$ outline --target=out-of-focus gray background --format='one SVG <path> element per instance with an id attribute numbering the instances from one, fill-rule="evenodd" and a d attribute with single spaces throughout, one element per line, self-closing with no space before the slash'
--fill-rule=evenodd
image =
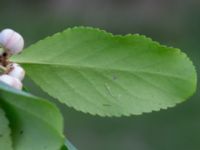
<path id="1" fill-rule="evenodd" d="M 0 29 L 9 27 L 15 29 L 23 35 L 26 41 L 26 46 L 56 32 L 64 30 L 66 28 L 79 25 L 98 27 L 117 34 L 137 33 L 144 34 L 163 44 L 180 48 L 191 58 L 196 66 L 197 72 L 199 72 L 200 66 L 200 0 L 1 0 L 0 5 Z M 58 105 L 62 110 L 65 120 L 65 132 L 68 138 L 81 150 L 200 150 L 200 96 L 198 87 L 197 93 L 189 100 L 184 103 L 165 111 L 156 112 L 139 116 L 135 116 L 122 118 L 101 118 L 96 116 L 92 116 L 78 112 L 66 106 Z M 47 96 L 41 93 L 33 86 L 33 92 L 39 95 Z"/>

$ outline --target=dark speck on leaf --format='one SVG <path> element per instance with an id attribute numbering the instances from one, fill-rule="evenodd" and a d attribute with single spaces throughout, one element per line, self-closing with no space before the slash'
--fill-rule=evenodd
<path id="1" fill-rule="evenodd" d="M 22 131 L 21 129 L 20 134 L 23 134 L 23 130 Z"/>
<path id="2" fill-rule="evenodd" d="M 103 106 L 107 106 L 110 107 L 112 105 L 108 104 L 103 104 Z"/>
<path id="3" fill-rule="evenodd" d="M 113 80 L 117 80 L 117 76 L 113 75 L 112 79 L 113 77 Z"/>
<path id="4" fill-rule="evenodd" d="M 44 149 L 46 150 L 47 148 L 47 146 L 44 146 Z"/>

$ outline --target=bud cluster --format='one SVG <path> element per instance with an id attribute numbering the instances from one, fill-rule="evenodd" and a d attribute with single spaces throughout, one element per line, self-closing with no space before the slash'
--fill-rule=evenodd
<path id="1" fill-rule="evenodd" d="M 5 83 L 6 84 L 7 84 L 14 88 L 19 89 L 21 90 L 23 86 L 22 81 L 25 75 L 25 71 L 24 70 L 20 65 L 9 61 L 9 57 L 16 54 L 20 53 L 23 49 L 24 45 L 24 40 L 22 36 L 18 33 L 11 29 L 5 29 L 0 32 L 0 50 L 1 48 L 0 55 L 0 81 Z"/>

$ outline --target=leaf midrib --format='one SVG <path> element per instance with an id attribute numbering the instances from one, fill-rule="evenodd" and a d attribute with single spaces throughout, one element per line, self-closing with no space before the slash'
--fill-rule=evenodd
<path id="1" fill-rule="evenodd" d="M 30 62 L 16 61 L 21 64 L 36 65 L 44 65 L 55 66 L 59 66 L 71 68 L 75 69 L 80 68 L 85 69 L 96 70 L 109 71 L 107 70 L 111 71 L 122 72 L 127 73 L 131 73 L 135 74 L 140 73 L 149 74 L 163 76 L 171 78 L 175 78 L 181 80 L 188 81 L 188 78 L 183 78 L 180 76 L 169 74 L 158 72 L 147 71 L 139 70 L 130 70 L 124 69 L 108 68 L 97 67 L 91 66 L 87 66 L 79 65 L 79 66 L 71 64 L 66 64 L 54 63 L 54 64 L 42 62 Z"/>

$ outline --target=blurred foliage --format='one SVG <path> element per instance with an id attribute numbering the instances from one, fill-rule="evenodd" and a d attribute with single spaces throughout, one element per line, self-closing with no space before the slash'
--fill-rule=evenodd
<path id="1" fill-rule="evenodd" d="M 24 37 L 26 41 L 26 46 L 56 32 L 61 31 L 67 27 L 84 25 L 98 27 L 117 34 L 137 33 L 144 34 L 164 44 L 180 48 L 188 54 L 191 58 L 196 66 L 197 72 L 200 73 L 200 43 L 199 45 L 200 37 L 200 1 L 196 0 L 124 0 L 87 0 L 83 1 L 79 0 L 28 0 L 2 0 L 0 7 L 0 16 L 1 18 L 0 29 L 9 27 L 19 31 Z M 80 150 L 130 150 L 134 149 L 141 150 L 200 150 L 200 116 L 199 86 L 197 93 L 188 101 L 174 108 L 162 111 L 135 117 L 136 116 L 121 118 L 102 118 L 95 116 L 91 116 L 77 112 L 72 109 L 62 105 L 58 104 L 62 109 L 65 117 L 66 133 L 68 137 Z M 34 88 L 30 89 L 34 93 L 45 97 L 49 97 L 40 91 L 27 80 L 26 84 L 31 84 Z"/>

